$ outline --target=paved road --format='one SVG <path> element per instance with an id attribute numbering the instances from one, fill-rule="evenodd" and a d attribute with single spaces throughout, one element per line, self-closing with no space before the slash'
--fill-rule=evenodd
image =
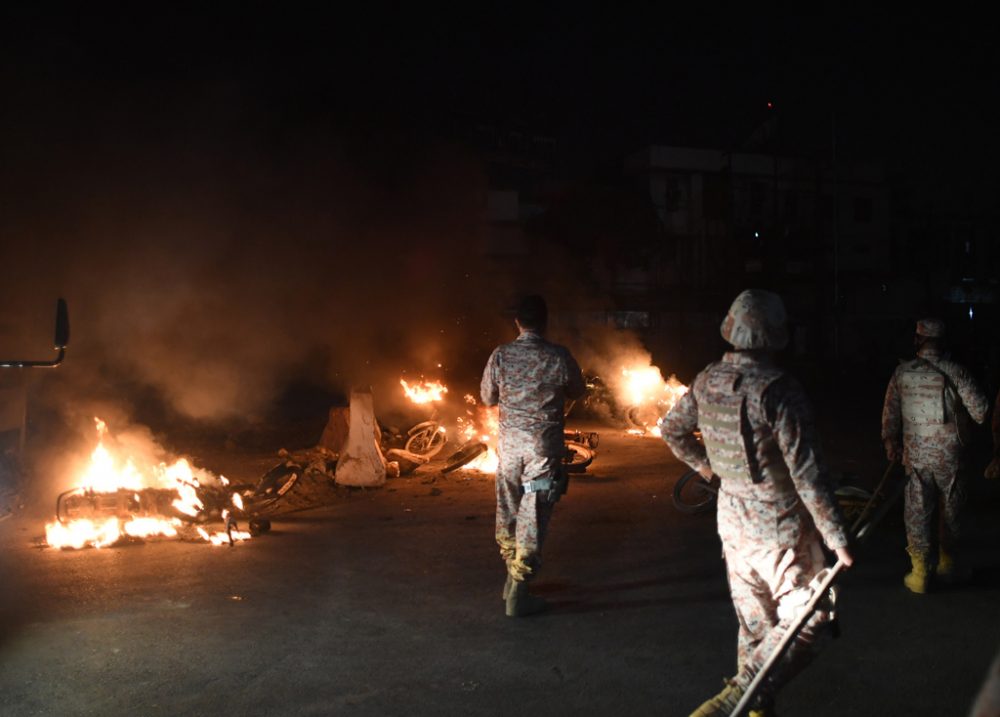
<path id="1" fill-rule="evenodd" d="M 683 516 L 671 506 L 670 489 L 682 470 L 661 443 L 602 428 L 601 452 L 588 475 L 578 478 L 557 510 L 538 588 L 554 605 L 550 614 L 517 621 L 504 617 L 499 594 L 505 576 L 492 540 L 493 498 L 490 478 L 459 472 L 445 477 L 432 471 L 394 480 L 379 491 L 340 491 L 336 505 L 278 520 L 272 533 L 232 549 L 177 543 L 74 552 L 39 550 L 30 545 L 42 524 L 27 515 L 0 523 L 2 591 L 0 645 L 0 715 L 445 715 L 574 714 L 687 715 L 734 667 L 736 625 L 727 593 L 713 515 Z M 842 635 L 780 698 L 782 715 L 963 715 L 1000 640 L 999 490 L 978 480 L 970 513 L 976 581 L 967 587 L 917 598 L 899 584 L 906 564 L 900 518 L 892 514 L 846 580 L 842 597 Z M 206 465 L 236 478 L 253 478 L 270 459 L 264 454 L 243 453 L 206 457 Z M 863 480 L 873 481 L 881 467 L 875 458 L 850 464 Z"/>

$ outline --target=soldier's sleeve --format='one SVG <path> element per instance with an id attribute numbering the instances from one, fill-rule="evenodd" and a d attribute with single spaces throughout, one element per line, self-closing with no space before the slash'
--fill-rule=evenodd
<path id="1" fill-rule="evenodd" d="M 662 438 L 677 458 L 695 470 L 700 471 L 704 468 L 710 467 L 704 446 L 695 438 L 694 433 L 698 425 L 698 408 L 693 389 L 681 397 L 659 424 Z"/>
<path id="2" fill-rule="evenodd" d="M 848 545 L 847 528 L 819 451 L 819 444 L 811 409 L 801 387 L 792 379 L 785 376 L 769 388 L 765 397 L 767 416 L 790 473 L 795 488 L 827 546 L 832 550 Z"/>
<path id="3" fill-rule="evenodd" d="M 883 405 L 881 434 L 883 442 L 891 441 L 897 448 L 901 447 L 902 422 L 900 396 L 896 379 L 896 373 L 894 372 L 887 387 Z"/>
<path id="4" fill-rule="evenodd" d="M 577 399 L 582 397 L 586 391 L 586 385 L 580 368 L 577 362 L 570 352 L 566 349 L 565 353 L 567 374 L 566 396 L 571 399 Z"/>
<path id="5" fill-rule="evenodd" d="M 982 424 L 985 420 L 989 406 L 987 396 L 973 376 L 963 367 L 957 364 L 952 364 L 949 375 L 970 417 L 978 424 Z"/>
<path id="6" fill-rule="evenodd" d="M 481 382 L 480 391 L 483 404 L 487 406 L 496 406 L 499 401 L 499 347 L 493 351 L 484 370 Z"/>

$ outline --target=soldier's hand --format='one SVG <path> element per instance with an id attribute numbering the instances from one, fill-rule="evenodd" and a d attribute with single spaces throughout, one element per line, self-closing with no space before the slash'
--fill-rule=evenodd
<path id="1" fill-rule="evenodd" d="M 887 458 L 890 462 L 898 462 L 900 458 L 900 451 L 897 445 L 892 441 L 888 440 L 884 442 L 885 451 Z"/>
<path id="2" fill-rule="evenodd" d="M 987 480 L 995 480 L 1000 479 L 1000 457 L 994 457 L 985 470 L 984 475 Z"/>
<path id="3" fill-rule="evenodd" d="M 835 549 L 835 553 L 839 561 L 843 562 L 846 567 L 852 567 L 854 560 L 852 553 L 847 546 Z"/>
<path id="4" fill-rule="evenodd" d="M 698 473 L 706 480 L 710 481 L 714 475 L 712 468 L 707 465 L 698 469 Z"/>

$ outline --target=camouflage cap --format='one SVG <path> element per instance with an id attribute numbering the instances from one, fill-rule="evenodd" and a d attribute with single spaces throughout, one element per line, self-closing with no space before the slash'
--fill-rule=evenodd
<path id="1" fill-rule="evenodd" d="M 916 329 L 916 335 L 932 338 L 940 338 L 944 336 L 945 332 L 945 325 L 943 321 L 939 319 L 927 318 L 917 320 Z"/>
<path id="2" fill-rule="evenodd" d="M 762 290 L 744 290 L 734 301 L 721 326 L 721 336 L 738 350 L 757 349 L 779 350 L 785 347 L 788 341 L 787 315 L 781 298 L 775 293 Z"/>

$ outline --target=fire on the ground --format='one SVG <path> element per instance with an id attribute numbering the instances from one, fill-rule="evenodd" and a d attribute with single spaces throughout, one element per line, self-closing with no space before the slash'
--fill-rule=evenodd
<path id="1" fill-rule="evenodd" d="M 160 538 L 181 538 L 221 545 L 249 539 L 251 534 L 234 528 L 232 518 L 233 508 L 243 511 L 242 498 L 234 491 L 227 491 L 228 482 L 224 476 L 215 477 L 206 471 L 195 468 L 183 457 L 172 463 L 146 463 L 118 450 L 105 422 L 95 417 L 98 439 L 89 461 L 73 488 L 59 496 L 56 520 L 46 525 L 46 544 L 52 547 L 63 548 L 105 547 L 131 539 Z M 205 522 L 215 508 L 228 530 L 211 532 L 198 523 Z M 223 496 L 221 505 L 205 505 L 210 497 Z"/>

